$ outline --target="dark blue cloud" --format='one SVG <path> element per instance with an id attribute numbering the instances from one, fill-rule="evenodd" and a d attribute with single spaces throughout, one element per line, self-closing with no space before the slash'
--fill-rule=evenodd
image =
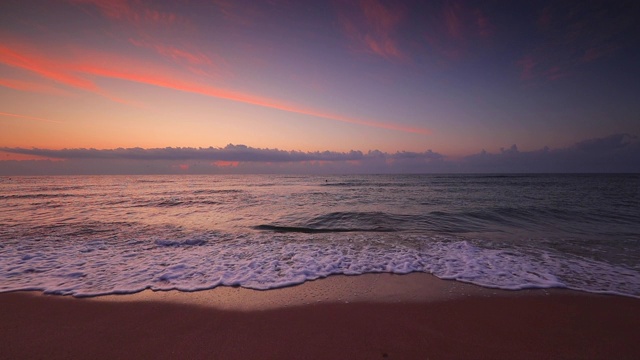
<path id="1" fill-rule="evenodd" d="M 375 150 L 364 153 L 360 151 L 338 152 L 329 151 L 305 152 L 255 148 L 243 145 L 230 144 L 222 148 L 163 148 L 145 149 L 141 148 L 95 149 L 64 149 L 60 150 L 44 149 L 0 148 L 0 152 L 44 157 L 57 160 L 0 161 L 0 174 L 6 175 L 35 174 L 160 174 L 183 173 L 526 173 L 591 172 L 640 172 L 640 139 L 634 134 L 616 134 L 607 137 L 585 140 L 565 148 L 551 149 L 547 147 L 533 151 L 520 151 L 516 145 L 503 149 L 498 153 L 481 152 L 458 160 L 452 160 L 434 151 L 388 153 Z"/>
<path id="2" fill-rule="evenodd" d="M 570 147 L 552 150 L 547 147 L 536 151 L 520 152 L 515 144 L 507 149 L 501 149 L 501 153 L 493 154 L 484 152 L 466 157 L 460 164 L 461 168 L 466 172 L 575 172 L 640 172 L 640 141 L 637 136 L 628 134 L 616 134 L 607 137 L 585 140 L 577 143 Z"/>
<path id="3" fill-rule="evenodd" d="M 345 153 L 325 151 L 321 152 L 308 152 L 253 148 L 243 145 L 236 145 L 230 144 L 223 148 L 170 148 L 172 147 L 147 149 L 139 148 L 128 148 L 106 149 L 102 150 L 85 148 L 53 150 L 49 149 L 0 148 L 0 151 L 17 154 L 38 156 L 50 158 L 69 160 L 78 159 L 110 159 L 133 160 L 174 160 L 178 161 L 189 160 L 228 161 L 259 162 L 286 162 L 309 161 L 333 161 L 356 160 L 362 159 L 363 155 L 361 151 L 352 151 Z"/>

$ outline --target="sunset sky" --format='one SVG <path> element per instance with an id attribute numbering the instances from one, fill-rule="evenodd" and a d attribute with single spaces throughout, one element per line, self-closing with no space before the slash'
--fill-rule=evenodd
<path id="1" fill-rule="evenodd" d="M 280 1 L 185 0 L 175 1 L 103 0 L 0 1 L 0 174 L 73 173 L 345 172 L 640 171 L 640 8 L 635 1 Z"/>

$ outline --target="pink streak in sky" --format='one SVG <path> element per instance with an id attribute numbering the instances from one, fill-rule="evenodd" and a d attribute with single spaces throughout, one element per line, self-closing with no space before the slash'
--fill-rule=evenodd
<path id="1" fill-rule="evenodd" d="M 40 54 L 20 52 L 14 50 L 3 45 L 0 45 L 0 62 L 9 66 L 21 68 L 35 73 L 63 84 L 89 91 L 96 92 L 98 89 L 94 83 L 86 79 L 66 73 L 62 68 L 61 64 L 56 63 L 43 56 L 37 56 Z"/>
<path id="2" fill-rule="evenodd" d="M 36 117 L 28 116 L 24 115 L 1 112 L 0 111 L 0 116 L 3 116 L 20 118 L 32 120 L 47 122 L 56 123 L 63 123 L 60 121 L 54 120 Z"/>
<path id="3" fill-rule="evenodd" d="M 188 77 L 165 68 L 123 57 L 80 49 L 73 51 L 74 61 L 58 59 L 44 55 L 32 50 L 26 50 L 19 52 L 4 46 L 0 46 L 0 63 L 24 69 L 64 84 L 99 94 L 112 100 L 133 105 L 131 102 L 116 97 L 99 88 L 95 83 L 81 75 L 93 75 L 108 78 L 113 78 L 135 82 L 223 99 L 294 113 L 355 124 L 407 132 L 428 135 L 430 131 L 426 129 L 360 119 L 305 108 L 295 105 L 287 104 L 281 101 L 223 89 L 188 80 Z"/>
<path id="4" fill-rule="evenodd" d="M 157 42 L 153 43 L 134 39 L 129 39 L 130 43 L 138 47 L 146 48 L 154 50 L 159 54 L 167 57 L 177 62 L 183 61 L 193 65 L 213 65 L 213 63 L 209 57 L 201 53 L 190 52 Z"/>
<path id="5" fill-rule="evenodd" d="M 304 108 L 294 105 L 286 104 L 277 100 L 259 97 L 250 94 L 240 93 L 183 80 L 178 77 L 173 77 L 166 71 L 155 71 L 145 74 L 150 68 L 146 66 L 130 62 L 125 66 L 120 65 L 110 68 L 103 66 L 107 64 L 116 65 L 119 61 L 103 61 L 100 66 L 94 66 L 96 62 L 92 61 L 77 65 L 76 71 L 83 72 L 104 77 L 121 79 L 141 83 L 218 98 L 270 108 L 288 112 L 361 125 L 421 134 L 430 134 L 429 130 L 425 129 L 353 118 Z M 124 71 L 119 69 L 133 69 L 133 71 Z"/>
<path id="6" fill-rule="evenodd" d="M 0 86 L 2 86 L 13 89 L 23 91 L 43 93 L 57 95 L 70 95 L 70 93 L 68 92 L 49 85 L 32 82 L 13 79 L 0 79 Z"/>

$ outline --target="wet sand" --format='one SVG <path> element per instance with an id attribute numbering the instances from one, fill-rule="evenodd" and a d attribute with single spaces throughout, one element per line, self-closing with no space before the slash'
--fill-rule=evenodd
<path id="1" fill-rule="evenodd" d="M 498 291 L 452 281 L 444 281 L 426 274 L 393 275 L 378 274 L 357 276 L 336 276 L 278 290 L 258 291 L 227 287 L 191 293 L 147 291 L 132 295 L 117 295 L 81 299 L 30 292 L 0 293 L 0 359 L 40 358 L 157 359 L 409 359 L 536 359 L 553 358 L 640 359 L 640 299 L 557 290 Z"/>

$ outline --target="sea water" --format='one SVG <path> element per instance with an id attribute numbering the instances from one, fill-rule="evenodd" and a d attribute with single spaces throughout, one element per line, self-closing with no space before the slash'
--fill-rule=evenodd
<path id="1" fill-rule="evenodd" d="M 193 291 L 221 286 L 238 286 L 254 289 L 269 289 L 292 285 L 334 274 L 393 273 L 425 272 L 440 277 L 499 289 L 547 288 L 554 287 L 640 297 L 640 175 L 369 175 L 347 176 L 227 175 L 191 176 L 77 176 L 0 178 L 0 292 L 24 290 L 79 296 L 137 292 L 144 289 Z"/>

